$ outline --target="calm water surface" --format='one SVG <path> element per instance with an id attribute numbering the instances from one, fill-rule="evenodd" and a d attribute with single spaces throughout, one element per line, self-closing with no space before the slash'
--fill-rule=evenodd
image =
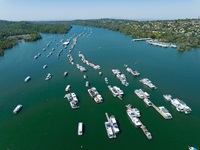
<path id="1" fill-rule="evenodd" d="M 119 150 L 123 149 L 148 150 L 187 150 L 189 145 L 200 148 L 200 101 L 199 97 L 200 81 L 200 49 L 193 50 L 189 52 L 179 53 L 176 49 L 155 47 L 147 44 L 146 42 L 132 42 L 130 37 L 117 32 L 96 28 L 77 26 L 73 26 L 70 32 L 64 35 L 42 34 L 43 39 L 36 42 L 25 43 L 23 42 L 14 47 L 10 50 L 5 51 L 5 56 L 0 58 L 0 149 L 5 150 L 67 150 L 65 149 L 74 150 L 80 149 L 95 150 L 112 149 Z M 95 86 L 105 100 L 102 104 L 96 104 L 88 94 L 83 75 L 76 67 L 70 64 L 67 56 L 73 40 L 65 50 L 59 41 L 62 39 L 75 38 L 79 33 L 83 33 L 79 38 L 76 46 L 72 52 L 74 62 L 80 64 L 88 69 L 86 73 L 91 86 Z M 145 89 L 151 96 L 151 101 L 158 106 L 165 106 L 173 116 L 173 120 L 165 120 L 153 109 L 148 107 L 134 94 L 134 90 L 140 88 Z M 127 116 L 125 105 L 129 103 L 140 110 L 142 115 L 141 120 L 152 134 L 153 139 L 149 141 L 140 129 L 136 129 Z M 106 121 L 105 112 L 116 117 L 120 126 L 121 132 L 116 139 L 109 140 L 103 123 Z M 162 97 L 163 94 L 170 94 L 183 100 L 192 108 L 192 113 L 188 115 L 179 112 L 166 101 Z M 72 86 L 71 91 L 76 93 L 80 101 L 79 103 L 80 109 L 72 110 L 67 100 L 63 98 L 66 93 L 64 88 L 69 84 Z M 118 86 L 125 92 L 123 102 L 113 97 L 104 81 L 104 77 L 108 77 L 110 84 Z M 103 75 L 99 75 L 97 70 L 91 68 L 82 63 L 78 56 L 80 50 L 89 61 L 100 65 L 102 69 Z M 122 86 L 120 82 L 112 73 L 112 68 L 117 68 L 126 75 L 129 83 L 128 87 Z M 145 77 L 149 78 L 159 89 L 153 91 L 142 85 L 138 80 Z M 134 70 L 138 70 L 142 75 L 137 78 L 132 77 L 125 69 L 124 64 L 128 64 Z M 81 120 L 85 126 L 83 136 L 77 136 L 77 125 Z M 23 108 L 17 115 L 13 115 L 12 111 L 18 104 L 22 104 Z M 48 72 L 52 74 L 52 79 L 48 81 L 44 80 Z M 27 83 L 24 82 L 25 77 L 31 75 L 31 80 Z M 59 60 L 57 54 L 60 49 L 64 49 Z M 55 48 L 53 55 L 49 58 L 45 57 Z M 69 73 L 66 78 L 62 77 L 65 70 Z M 36 60 L 33 57 L 41 52 L 41 56 Z M 51 40 L 52 42 L 48 49 L 46 46 Z M 49 66 L 45 69 L 41 68 L 46 64 Z M 41 50 L 46 47 L 45 53 Z"/>

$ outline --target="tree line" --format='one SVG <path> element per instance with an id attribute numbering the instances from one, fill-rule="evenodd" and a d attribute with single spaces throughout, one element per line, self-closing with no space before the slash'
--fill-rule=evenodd
<path id="1" fill-rule="evenodd" d="M 71 28 L 71 27 L 68 23 L 64 22 L 29 22 L 23 21 L 17 22 L 0 20 L 0 55 L 2 55 L 4 54 L 3 50 L 10 48 L 17 44 L 18 42 L 22 40 L 27 41 L 35 41 L 42 38 L 40 34 L 41 33 L 61 34 L 67 33 Z M 20 35 L 25 35 L 23 36 L 18 36 Z"/>

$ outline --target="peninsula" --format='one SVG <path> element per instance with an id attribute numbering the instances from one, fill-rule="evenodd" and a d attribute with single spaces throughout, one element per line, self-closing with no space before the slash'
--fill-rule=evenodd
<path id="1" fill-rule="evenodd" d="M 10 48 L 15 45 L 20 41 L 35 41 L 42 38 L 40 34 L 41 33 L 48 33 L 63 34 L 68 32 L 71 28 L 72 27 L 65 22 L 28 22 L 24 21 L 16 22 L 0 20 L 0 56 L 4 55 L 4 51 L 3 50 Z"/>

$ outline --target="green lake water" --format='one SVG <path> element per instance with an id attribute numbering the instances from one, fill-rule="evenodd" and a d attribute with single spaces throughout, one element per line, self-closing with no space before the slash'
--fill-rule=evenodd
<path id="1" fill-rule="evenodd" d="M 115 150 L 128 149 L 141 150 L 187 150 L 189 145 L 200 149 L 200 100 L 199 96 L 200 88 L 200 49 L 196 49 L 189 52 L 179 53 L 177 49 L 169 48 L 162 48 L 149 45 L 145 42 L 131 42 L 131 37 L 115 32 L 103 29 L 79 26 L 74 26 L 66 35 L 42 34 L 43 39 L 35 42 L 21 42 L 10 50 L 5 50 L 5 56 L 0 58 L 0 150 L 76 150 L 80 149 L 93 150 L 104 150 L 108 149 Z M 71 65 L 68 60 L 69 48 L 72 43 L 72 39 L 76 37 L 79 33 L 83 33 L 78 39 L 77 44 L 71 53 L 74 59 L 75 64 L 78 63 L 88 69 L 86 74 L 91 85 L 97 88 L 97 89 L 104 99 L 103 103 L 97 104 L 88 94 L 83 77 L 83 73 L 78 70 L 75 65 Z M 151 96 L 150 100 L 157 106 L 165 106 L 174 117 L 170 120 L 165 120 L 152 108 L 147 107 L 134 93 L 134 90 L 140 88 L 145 89 Z M 153 140 L 148 140 L 141 129 L 134 127 L 127 115 L 125 105 L 130 104 L 140 110 L 142 115 L 141 120 L 151 133 L 153 137 Z M 110 115 L 115 115 L 121 130 L 116 139 L 109 139 L 106 132 L 104 124 L 106 120 L 105 114 L 106 112 Z M 192 109 L 191 114 L 186 115 L 177 111 L 172 105 L 163 98 L 162 94 L 169 94 L 182 100 Z M 65 88 L 69 83 L 71 86 L 71 92 L 75 92 L 79 99 L 79 109 L 73 110 L 67 100 L 63 98 L 66 93 Z M 109 84 L 118 86 L 123 90 L 125 94 L 122 101 L 113 97 L 104 80 L 106 76 L 109 80 Z M 91 68 L 82 63 L 78 56 L 80 50 L 89 61 L 101 66 L 102 76 L 100 76 L 98 71 Z M 129 86 L 125 87 L 120 82 L 113 74 L 111 70 L 117 68 L 126 75 Z M 157 90 L 152 90 L 142 85 L 139 80 L 145 77 L 149 78 L 158 88 Z M 126 71 L 125 64 L 141 73 L 141 77 L 133 77 Z M 83 136 L 77 136 L 78 122 L 84 122 L 84 132 Z M 72 38 L 69 45 L 65 50 L 59 41 L 63 38 L 65 42 L 70 37 Z M 17 115 L 13 115 L 12 111 L 18 104 L 22 104 L 23 108 Z M 48 81 L 44 80 L 48 72 L 52 74 L 52 79 Z M 31 79 L 27 84 L 23 80 L 30 74 Z M 45 57 L 55 47 L 53 54 L 50 58 Z M 60 59 L 57 59 L 57 53 L 62 48 Z M 67 70 L 68 76 L 64 78 L 62 74 Z M 41 52 L 41 56 L 37 59 L 33 57 Z M 46 46 L 51 40 L 52 42 L 48 49 Z M 41 68 L 46 64 L 49 66 L 45 69 Z M 41 50 L 46 48 L 45 53 Z"/>

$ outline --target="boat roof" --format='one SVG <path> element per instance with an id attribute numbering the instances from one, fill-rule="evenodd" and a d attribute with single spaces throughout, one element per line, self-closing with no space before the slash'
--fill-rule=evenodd
<path id="1" fill-rule="evenodd" d="M 69 41 L 65 42 L 64 41 L 63 45 L 68 44 L 69 44 Z"/>
<path id="2" fill-rule="evenodd" d="M 116 119 L 113 117 L 109 118 L 112 120 L 112 123 L 116 123 Z"/>

